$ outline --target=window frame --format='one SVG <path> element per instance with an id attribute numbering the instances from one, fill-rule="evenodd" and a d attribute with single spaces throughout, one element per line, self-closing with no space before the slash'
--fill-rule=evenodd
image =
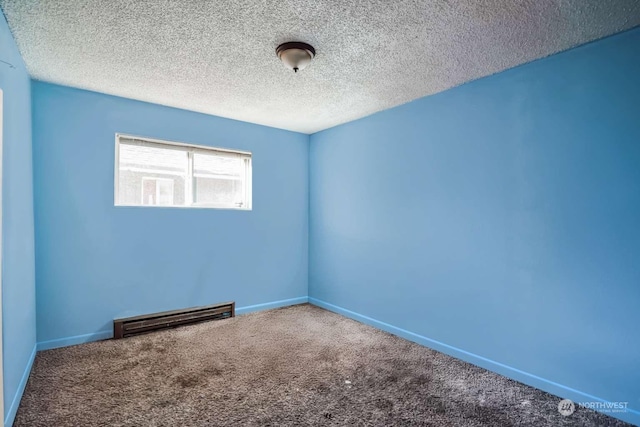
<path id="1" fill-rule="evenodd" d="M 152 138 L 120 133 L 115 133 L 115 140 L 114 185 L 114 207 L 123 207 L 158 208 L 208 209 L 251 211 L 253 207 L 252 198 L 252 153 L 248 151 L 192 144 L 188 143 Z M 125 139 L 138 140 L 185 152 L 188 158 L 188 166 L 186 174 L 186 179 L 188 187 L 187 198 L 184 205 L 151 205 L 120 203 L 119 198 L 120 150 L 120 138 Z M 193 173 L 194 153 L 198 151 L 202 151 L 214 153 L 227 153 L 237 155 L 244 158 L 245 163 L 245 183 L 244 187 L 246 206 L 235 207 L 225 204 L 203 203 L 196 203 L 193 199 L 193 188 L 194 172 Z"/>

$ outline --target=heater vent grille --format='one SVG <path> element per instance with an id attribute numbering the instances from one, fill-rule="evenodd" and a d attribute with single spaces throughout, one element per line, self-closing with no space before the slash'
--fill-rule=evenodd
<path id="1" fill-rule="evenodd" d="M 218 320 L 233 317 L 235 317 L 235 302 L 229 302 L 227 303 L 163 312 L 114 320 L 114 339 L 118 339 L 164 329 L 211 320 Z"/>

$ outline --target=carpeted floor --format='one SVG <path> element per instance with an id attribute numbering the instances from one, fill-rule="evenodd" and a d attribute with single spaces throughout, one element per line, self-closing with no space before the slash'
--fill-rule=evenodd
<path id="1" fill-rule="evenodd" d="M 403 426 L 622 426 L 626 424 L 604 415 L 578 407 L 573 415 L 564 417 L 557 411 L 559 398 L 338 315 L 310 305 L 299 305 L 120 340 L 97 342 L 38 353 L 14 426 L 300 426 L 304 425 Z"/>

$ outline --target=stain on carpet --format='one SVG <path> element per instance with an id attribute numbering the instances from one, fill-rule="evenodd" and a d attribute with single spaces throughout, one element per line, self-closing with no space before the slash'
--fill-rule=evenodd
<path id="1" fill-rule="evenodd" d="M 610 417 L 578 406 L 571 416 L 562 416 L 557 409 L 560 398 L 314 306 L 305 304 L 119 340 L 102 341 L 38 353 L 13 426 L 287 426 L 313 425 L 322 426 L 622 426 L 629 425 Z"/>

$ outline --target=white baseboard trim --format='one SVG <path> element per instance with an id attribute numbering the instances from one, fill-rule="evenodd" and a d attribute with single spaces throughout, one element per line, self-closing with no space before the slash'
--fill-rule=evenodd
<path id="1" fill-rule="evenodd" d="M 610 403 L 606 400 L 557 383 L 492 360 L 486 358 L 429 338 L 414 333 L 377 320 L 309 296 L 309 303 L 369 325 L 427 347 L 433 349 L 512 379 L 566 399 L 570 399 L 575 402 L 600 402 L 605 404 Z M 617 412 L 613 413 L 601 411 L 605 414 L 633 424 L 640 425 L 640 411 L 628 407 L 625 412 Z"/>
<path id="2" fill-rule="evenodd" d="M 24 371 L 21 379 L 11 404 L 8 409 L 4 422 L 5 427 L 11 427 L 15 419 L 16 414 L 28 380 L 29 376 L 31 372 L 37 351 L 37 345 L 34 345 L 34 347 Z"/>

